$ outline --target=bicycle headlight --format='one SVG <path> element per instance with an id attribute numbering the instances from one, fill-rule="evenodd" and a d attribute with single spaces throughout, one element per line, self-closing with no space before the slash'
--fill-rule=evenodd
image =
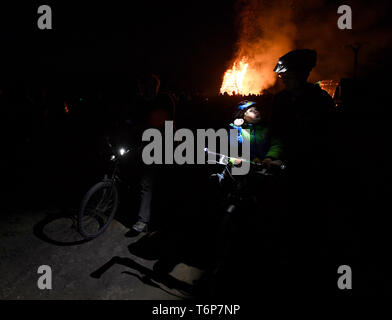
<path id="1" fill-rule="evenodd" d="M 122 156 L 123 156 L 130 151 L 130 149 L 124 148 L 120 148 L 118 151 L 119 155 Z"/>

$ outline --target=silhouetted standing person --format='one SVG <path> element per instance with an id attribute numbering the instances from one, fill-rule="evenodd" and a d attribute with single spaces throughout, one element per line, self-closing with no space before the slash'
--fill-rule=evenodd
<path id="1" fill-rule="evenodd" d="M 285 85 L 285 89 L 275 96 L 272 114 L 272 138 L 279 140 L 282 147 L 282 152 L 278 158 L 287 162 L 287 186 L 283 201 L 286 205 L 283 216 L 283 230 L 284 246 L 288 247 L 288 254 L 292 263 L 290 269 L 293 273 L 289 280 L 301 281 L 301 283 L 294 282 L 294 290 L 307 283 L 308 277 L 312 277 L 312 269 L 316 272 L 315 276 L 320 280 L 316 289 L 320 289 L 324 276 L 320 267 L 320 259 L 323 255 L 324 245 L 327 239 L 327 224 L 328 202 L 333 193 L 329 182 L 331 164 L 329 155 L 330 145 L 330 117 L 335 110 L 332 98 L 318 86 L 307 82 L 310 72 L 316 64 L 317 55 L 315 50 L 302 49 L 304 50 L 293 50 L 280 58 L 274 70 Z M 265 164 L 270 161 L 275 159 L 266 159 Z"/>
<path id="2" fill-rule="evenodd" d="M 138 80 L 138 94 L 134 104 L 133 117 L 132 121 L 128 119 L 138 141 L 138 144 L 143 145 L 141 138 L 144 130 L 151 128 L 159 129 L 164 134 L 165 121 L 174 121 L 174 102 L 169 95 L 159 91 L 160 87 L 160 80 L 158 76 L 154 75 L 147 75 Z M 140 182 L 141 200 L 138 215 L 138 221 L 133 225 L 132 229 L 138 233 L 147 231 L 151 218 L 153 196 L 156 185 L 157 177 L 158 173 L 163 172 L 155 165 L 148 165 L 142 164 L 139 170 L 141 174 Z"/>

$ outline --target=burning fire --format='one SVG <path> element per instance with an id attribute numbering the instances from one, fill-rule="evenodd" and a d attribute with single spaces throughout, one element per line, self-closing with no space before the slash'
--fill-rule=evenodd
<path id="1" fill-rule="evenodd" d="M 229 95 L 246 95 L 255 94 L 257 95 L 270 88 L 275 84 L 277 77 L 273 70 L 276 63 L 276 56 L 282 55 L 283 50 L 269 53 L 255 51 L 249 55 L 240 55 L 235 60 L 231 68 L 227 69 L 224 75 L 220 91 L 221 94 L 227 93 Z"/>
<path id="2" fill-rule="evenodd" d="M 239 61 L 235 61 L 232 68 L 227 70 L 224 75 L 222 85 L 220 91 L 223 95 L 226 91 L 229 95 L 233 95 L 233 91 L 236 94 L 249 94 L 249 89 L 244 86 L 244 79 L 247 73 L 248 68 L 249 64 L 246 62 L 246 58 L 244 57 Z"/>
<path id="3" fill-rule="evenodd" d="M 276 78 L 272 70 L 272 67 L 266 68 L 266 66 L 260 67 L 260 63 L 254 59 L 249 59 L 245 56 L 242 57 L 235 60 L 232 67 L 225 72 L 220 90 L 221 95 L 227 92 L 228 95 L 239 95 L 260 94 L 262 90 L 272 86 Z"/>

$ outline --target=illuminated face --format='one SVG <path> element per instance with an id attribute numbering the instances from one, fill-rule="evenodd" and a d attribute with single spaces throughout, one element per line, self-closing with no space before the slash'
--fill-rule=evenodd
<path id="1" fill-rule="evenodd" d="M 254 124 L 259 123 L 261 119 L 261 115 L 259 111 L 258 111 L 256 107 L 251 107 L 245 112 L 244 116 L 244 120 L 249 123 Z"/>

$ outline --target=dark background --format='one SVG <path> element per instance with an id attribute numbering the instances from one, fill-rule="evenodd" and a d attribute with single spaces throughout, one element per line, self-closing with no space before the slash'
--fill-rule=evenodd
<path id="1" fill-rule="evenodd" d="M 197 128 L 226 127 L 238 97 L 222 102 L 207 101 L 207 97 L 216 98 L 221 84 L 222 76 L 232 58 L 236 42 L 236 13 L 233 1 L 168 3 L 145 1 L 126 5 L 121 2 L 102 3 L 58 2 L 48 2 L 52 9 L 53 30 L 39 30 L 37 26 L 39 3 L 25 5 L 16 2 L 1 7 L 1 23 L 0 82 L 2 90 L 2 132 L 3 150 L 10 155 L 3 159 L 10 187 L 7 192 L 11 194 L 13 199 L 21 196 L 29 198 L 32 202 L 49 203 L 59 198 L 66 202 L 72 195 L 77 202 L 89 183 L 97 179 L 97 173 L 101 174 L 103 157 L 96 159 L 103 151 L 102 141 L 105 134 L 119 138 L 116 129 L 124 119 L 123 108 L 138 108 L 131 103 L 137 89 L 136 78 L 153 73 L 161 78 L 161 91 L 188 98 L 186 103 L 176 103 L 176 115 L 177 127 Z M 30 190 L 35 185 L 43 188 L 37 195 Z M 75 184 L 76 177 L 78 191 L 68 192 L 70 186 Z M 64 113 L 66 107 L 70 110 L 69 114 Z"/>
<path id="2" fill-rule="evenodd" d="M 117 1 L 108 3 L 54 2 L 51 6 L 53 14 L 53 30 L 39 30 L 36 25 L 38 17 L 37 10 L 39 4 L 23 4 L 14 3 L 9 6 L 2 5 L 2 25 L 1 29 L 2 45 L 2 70 L 2 78 L 37 83 L 37 77 L 45 83 L 56 81 L 59 73 L 68 80 L 70 86 L 82 83 L 92 85 L 93 78 L 98 83 L 114 83 L 127 87 L 126 75 L 131 76 L 141 72 L 151 71 L 156 73 L 162 77 L 164 86 L 174 89 L 184 89 L 193 88 L 214 93 L 218 91 L 223 73 L 228 62 L 232 57 L 234 46 L 236 41 L 235 16 L 233 1 L 201 2 L 167 2 L 149 1 L 137 2 L 127 5 Z"/>

